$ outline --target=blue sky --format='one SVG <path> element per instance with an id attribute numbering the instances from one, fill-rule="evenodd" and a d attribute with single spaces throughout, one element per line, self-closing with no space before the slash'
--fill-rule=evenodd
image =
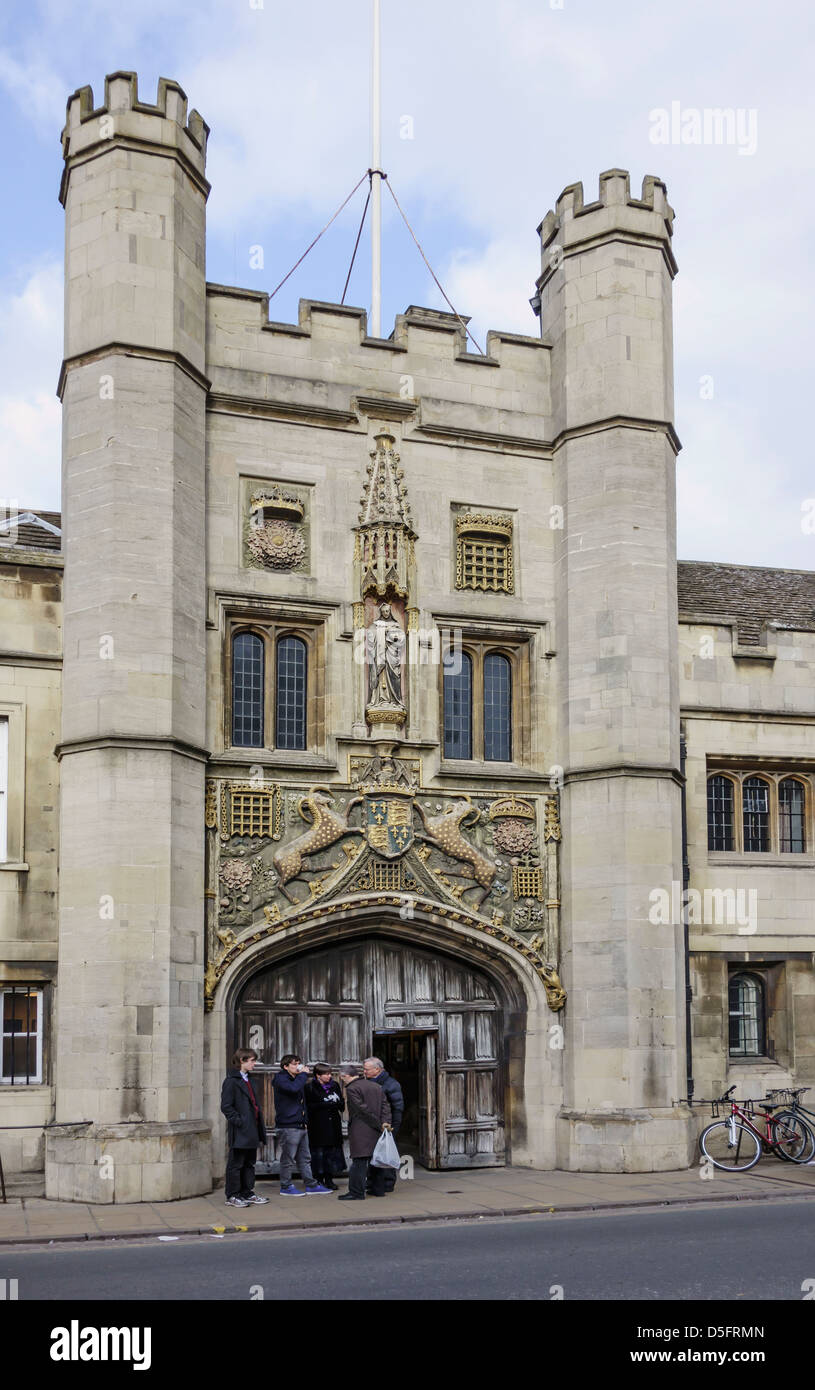
<path id="1" fill-rule="evenodd" d="M 383 0 L 383 163 L 443 285 L 482 343 L 489 327 L 537 332 L 528 302 L 540 264 L 536 227 L 565 184 L 583 180 L 586 199 L 594 198 L 600 170 L 629 168 L 634 194 L 646 173 L 664 178 L 676 213 L 675 247 L 681 271 L 675 284 L 676 426 L 685 447 L 678 460 L 679 556 L 815 569 L 815 534 L 805 529 L 815 486 L 807 413 L 812 366 L 813 237 L 811 19 L 806 0 L 686 0 L 676 5 L 644 0 L 417 0 Z M 30 0 L 0 13 L 0 88 L 4 205 L 0 226 L 0 493 L 30 506 L 59 506 L 59 407 L 54 395 L 61 356 L 63 213 L 56 198 L 61 168 L 60 135 L 68 93 L 87 83 L 99 99 L 106 72 L 136 69 L 143 99 L 154 101 L 158 75 L 176 78 L 209 124 L 208 279 L 271 290 L 368 166 L 369 0 L 310 0 L 308 7 L 278 0 L 136 0 L 131 9 L 96 0 Z M 296 319 L 298 297 L 339 300 L 364 199 L 364 188 L 271 306 L 275 318 Z M 383 333 L 410 302 L 444 306 L 385 193 Z M 739 110 L 757 138 L 737 144 L 654 143 L 654 112 L 674 102 L 684 115 L 711 108 Z M 367 306 L 369 266 L 363 242 L 347 300 Z M 263 270 L 249 266 L 252 246 L 263 247 Z"/>

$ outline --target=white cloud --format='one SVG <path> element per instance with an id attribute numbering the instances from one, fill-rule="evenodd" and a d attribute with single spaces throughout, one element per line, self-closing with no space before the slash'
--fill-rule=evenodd
<path id="1" fill-rule="evenodd" d="M 60 362 L 63 312 L 62 264 L 49 263 L 33 271 L 20 290 L 8 289 L 0 295 L 0 478 L 4 502 L 12 499 L 27 507 L 59 508 L 61 464 L 61 408 L 55 393 Z"/>

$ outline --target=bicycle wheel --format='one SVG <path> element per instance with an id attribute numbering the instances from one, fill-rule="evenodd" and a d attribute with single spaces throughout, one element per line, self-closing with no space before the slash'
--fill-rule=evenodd
<path id="1" fill-rule="evenodd" d="M 707 1127 L 700 1137 L 700 1147 L 702 1152 L 716 1167 L 731 1171 L 745 1171 L 757 1163 L 761 1155 L 761 1143 L 755 1134 L 743 1124 L 734 1120 L 721 1120 Z"/>
<path id="2" fill-rule="evenodd" d="M 773 1115 L 770 1124 L 770 1130 L 773 1152 L 783 1159 L 801 1164 L 808 1162 L 815 1152 L 815 1134 L 801 1117 L 792 1111 L 784 1111 Z"/>

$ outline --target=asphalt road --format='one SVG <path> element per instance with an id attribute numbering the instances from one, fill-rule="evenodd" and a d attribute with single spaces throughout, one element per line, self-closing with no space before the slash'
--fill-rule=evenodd
<path id="1" fill-rule="evenodd" d="M 149 1299 L 244 1300 L 300 1297 L 309 1301 L 382 1298 L 436 1301 L 496 1300 L 801 1300 L 815 1285 L 815 1204 L 808 1200 L 777 1203 L 675 1208 L 671 1210 L 505 1219 L 285 1236 L 241 1234 L 222 1237 L 186 1237 L 174 1241 L 98 1242 L 0 1253 L 0 1279 L 17 1279 L 18 1300 L 130 1300 Z"/>

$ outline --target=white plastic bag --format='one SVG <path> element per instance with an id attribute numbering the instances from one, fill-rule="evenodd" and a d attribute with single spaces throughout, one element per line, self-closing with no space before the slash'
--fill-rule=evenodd
<path id="1" fill-rule="evenodd" d="M 385 1129 L 380 1136 L 370 1160 L 371 1166 L 378 1168 L 399 1170 L 401 1163 L 400 1157 L 391 1129 Z"/>

